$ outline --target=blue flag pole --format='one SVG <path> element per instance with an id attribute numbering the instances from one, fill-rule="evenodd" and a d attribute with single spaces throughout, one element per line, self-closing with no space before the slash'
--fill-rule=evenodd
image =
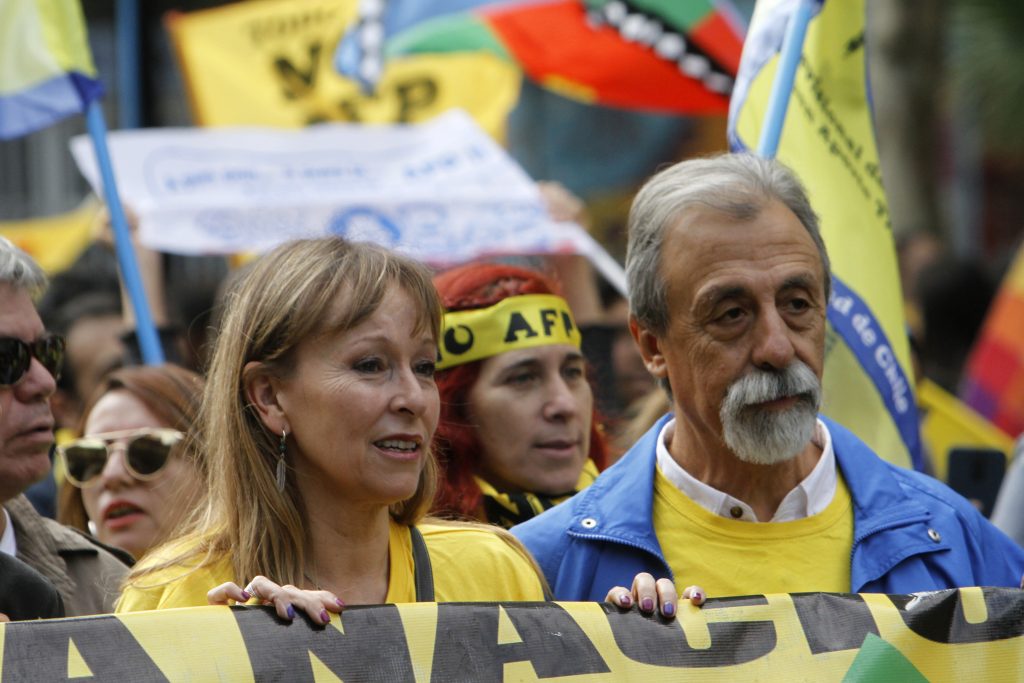
<path id="1" fill-rule="evenodd" d="M 116 252 L 122 278 L 133 307 L 136 323 L 136 333 L 143 361 L 147 365 L 164 363 L 164 355 L 149 308 L 134 252 L 126 218 L 120 202 L 106 139 L 106 125 L 99 99 L 93 99 L 87 106 L 85 114 L 88 132 L 92 140 L 102 180 L 104 197 L 109 211 L 114 234 Z"/>
<path id="2" fill-rule="evenodd" d="M 141 123 L 140 64 L 140 21 L 139 0 L 118 0 L 116 5 L 117 83 L 118 120 L 116 128 L 125 129 L 139 128 Z"/>
<path id="3" fill-rule="evenodd" d="M 784 38 L 778 66 L 770 95 L 756 154 L 765 158 L 775 158 L 795 78 L 796 71 L 799 65 L 807 28 L 813 13 L 814 0 L 800 0 L 789 21 Z"/>

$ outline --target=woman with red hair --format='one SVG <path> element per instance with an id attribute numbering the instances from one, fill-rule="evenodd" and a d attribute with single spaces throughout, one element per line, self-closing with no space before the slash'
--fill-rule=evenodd
<path id="1" fill-rule="evenodd" d="M 554 282 L 537 271 L 505 264 L 476 263 L 459 267 L 436 276 L 434 281 L 446 310 L 439 347 L 440 357 L 436 379 L 441 398 L 441 418 L 435 442 L 443 470 L 442 485 L 434 507 L 436 513 L 474 518 L 508 528 L 555 505 L 591 483 L 606 463 L 607 449 L 596 418 L 593 396 L 580 346 L 581 337 L 570 310 Z"/>

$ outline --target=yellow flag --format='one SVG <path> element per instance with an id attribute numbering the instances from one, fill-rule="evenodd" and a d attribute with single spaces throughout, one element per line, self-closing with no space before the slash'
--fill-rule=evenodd
<path id="1" fill-rule="evenodd" d="M 99 203 L 94 197 L 84 201 L 81 206 L 69 212 L 45 218 L 0 222 L 0 234 L 28 253 L 50 275 L 57 273 L 69 267 L 93 240 L 93 223 L 99 210 Z"/>
<path id="2" fill-rule="evenodd" d="M 829 305 L 823 412 L 847 426 L 888 462 L 922 468 L 920 436 L 896 260 L 868 100 L 864 51 L 865 19 L 864 0 L 829 0 L 815 3 L 816 14 L 810 22 L 776 157 L 799 175 L 821 220 L 821 230 L 831 258 L 835 289 Z M 754 149 L 759 138 L 778 63 L 781 38 L 796 2 L 760 2 L 752 20 L 730 109 L 730 141 L 734 149 Z"/>
<path id="3" fill-rule="evenodd" d="M 497 57 L 481 53 L 419 56 L 390 62 L 375 95 L 363 95 L 356 83 L 337 74 L 332 63 L 333 52 L 342 33 L 355 18 L 359 0 L 255 0 L 187 14 L 170 14 L 168 24 L 184 75 L 195 121 L 200 125 L 252 125 L 295 127 L 331 120 L 372 123 L 420 122 L 453 108 L 464 108 L 492 137 L 502 137 L 505 119 L 519 96 L 520 74 L 515 67 Z"/>

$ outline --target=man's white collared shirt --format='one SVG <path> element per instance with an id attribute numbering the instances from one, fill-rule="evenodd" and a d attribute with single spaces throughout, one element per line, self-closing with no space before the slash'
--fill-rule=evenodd
<path id="1" fill-rule="evenodd" d="M 835 493 L 837 482 L 836 463 L 830 434 L 825 424 L 817 419 L 813 442 L 822 449 L 822 454 L 812 472 L 784 497 L 770 522 L 783 522 L 801 519 L 820 513 L 831 503 Z M 672 418 L 662 429 L 657 441 L 657 465 L 666 478 L 686 496 L 712 513 L 723 517 L 752 521 L 758 521 L 752 508 L 746 503 L 724 492 L 718 490 L 698 480 L 690 474 L 673 459 L 666 446 L 668 437 L 673 434 L 676 420 Z"/>

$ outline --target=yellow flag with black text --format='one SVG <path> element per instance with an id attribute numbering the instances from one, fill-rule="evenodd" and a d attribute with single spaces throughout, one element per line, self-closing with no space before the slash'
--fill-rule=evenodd
<path id="1" fill-rule="evenodd" d="M 808 29 L 776 157 L 795 171 L 806 187 L 812 204 L 820 217 L 822 233 L 832 262 L 833 292 L 828 309 L 823 412 L 851 429 L 883 458 L 900 465 L 923 468 L 920 435 L 895 251 L 883 188 L 867 90 L 864 0 L 817 0 Z M 760 136 L 785 30 L 799 0 L 759 0 L 751 22 L 730 107 L 729 127 L 730 145 L 734 150 L 754 149 Z"/>
<path id="2" fill-rule="evenodd" d="M 356 19 L 358 0 L 254 0 L 185 14 L 171 13 L 167 20 L 186 84 L 195 123 L 208 126 L 241 125 L 296 127 L 327 121 L 375 123 L 421 122 L 452 108 L 464 108 L 485 131 L 498 138 L 503 134 L 505 118 L 518 99 L 521 76 L 514 66 L 493 55 L 478 53 L 417 56 L 389 63 L 376 93 L 364 95 L 356 83 L 337 74 L 331 60 L 340 35 Z"/>

